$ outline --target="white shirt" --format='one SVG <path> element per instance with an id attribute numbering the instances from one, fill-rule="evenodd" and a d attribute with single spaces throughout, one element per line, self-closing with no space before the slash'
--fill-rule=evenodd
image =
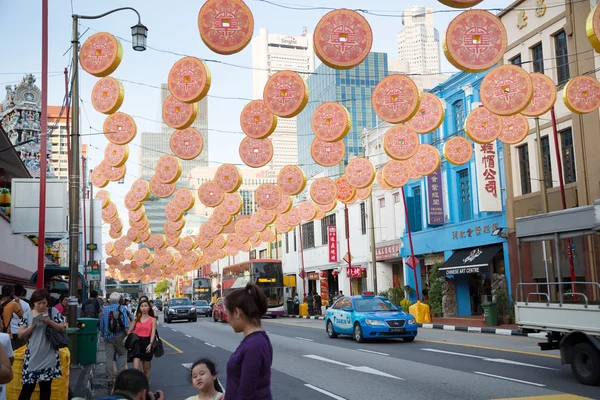
<path id="1" fill-rule="evenodd" d="M 12 334 L 16 334 L 18 331 L 18 323 L 20 322 L 21 318 L 17 316 L 14 312 L 10 323 L 10 330 Z M 24 315 L 29 311 L 30 311 L 30 307 L 28 303 L 22 299 L 21 298 L 19 303 Z M 0 400 L 2 400 L 1 396 Z"/>
<path id="2" fill-rule="evenodd" d="M 9 358 L 14 357 L 14 353 L 12 347 L 9 334 L 4 333 L 0 333 L 0 345 L 5 349 L 7 353 Z M 0 400 L 6 400 L 6 384 L 2 384 L 4 385 L 0 385 Z"/>

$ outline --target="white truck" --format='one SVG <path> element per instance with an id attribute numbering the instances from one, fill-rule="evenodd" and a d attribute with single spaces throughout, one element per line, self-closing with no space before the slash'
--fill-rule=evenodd
<path id="1" fill-rule="evenodd" d="M 562 291 L 566 286 L 571 287 L 570 282 L 561 282 L 561 242 L 567 240 L 600 233 L 600 200 L 596 200 L 595 206 L 584 206 L 538 215 L 516 219 L 516 230 L 519 264 L 519 283 L 517 287 L 515 308 L 516 324 L 524 330 L 547 332 L 547 341 L 538 344 L 542 350 L 560 349 L 562 365 L 570 364 L 573 374 L 584 385 L 600 385 L 600 303 L 598 295 L 600 288 L 599 282 L 576 282 L 576 290 Z M 550 261 L 546 265 L 546 283 L 524 283 L 523 278 L 521 258 L 521 242 L 551 242 L 554 262 Z M 558 282 L 548 282 L 548 268 L 553 268 Z M 596 300 L 588 298 L 591 293 Z"/>

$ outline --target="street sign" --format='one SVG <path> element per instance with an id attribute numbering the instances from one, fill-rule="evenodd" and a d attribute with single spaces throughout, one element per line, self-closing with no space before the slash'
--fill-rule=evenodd
<path id="1" fill-rule="evenodd" d="M 351 263 L 353 260 L 354 258 L 351 254 L 350 256 L 350 260 L 348 260 L 348 258 L 349 254 L 347 252 L 343 258 L 343 260 L 347 263 Z"/>
<path id="2" fill-rule="evenodd" d="M 414 270 L 419 263 L 419 259 L 417 257 L 410 255 L 407 259 L 406 264 Z"/>
<path id="3" fill-rule="evenodd" d="M 86 248 L 90 251 L 94 251 L 98 249 L 98 247 L 96 243 L 88 243 Z"/>

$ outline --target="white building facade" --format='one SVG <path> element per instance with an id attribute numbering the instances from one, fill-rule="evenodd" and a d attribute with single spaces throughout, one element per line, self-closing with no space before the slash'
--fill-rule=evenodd
<path id="1" fill-rule="evenodd" d="M 440 46 L 439 33 L 434 26 L 434 20 L 433 9 L 422 6 L 415 6 L 404 10 L 403 22 L 403 27 L 402 31 L 398 33 L 397 39 L 399 59 L 408 62 L 410 70 L 405 72 L 413 74 L 440 74 Z"/>
<path id="2" fill-rule="evenodd" d="M 258 36 L 254 37 L 252 42 L 253 92 L 253 98 L 262 100 L 264 87 L 270 76 L 282 70 L 291 70 L 297 72 L 306 79 L 309 73 L 314 72 L 315 64 L 312 36 L 304 29 L 301 36 L 294 36 L 275 34 L 269 34 L 265 28 L 259 30 Z M 287 165 L 298 163 L 297 150 L 297 139 L 296 118 L 279 118 L 276 130 L 270 137 L 273 143 L 274 155 L 269 167 L 277 171 Z"/>

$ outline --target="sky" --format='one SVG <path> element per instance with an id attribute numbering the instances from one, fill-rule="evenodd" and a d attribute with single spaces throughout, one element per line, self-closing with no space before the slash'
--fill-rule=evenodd
<path id="1" fill-rule="evenodd" d="M 110 183 L 107 189 L 114 195 L 123 217 L 122 198 L 141 169 L 155 166 L 139 166 L 140 132 L 159 130 L 161 121 L 160 84 L 165 82 L 169 71 L 173 64 L 185 55 L 226 62 L 237 66 L 208 63 L 212 76 L 212 83 L 209 96 L 252 98 L 251 44 L 235 55 L 223 56 L 212 52 L 201 41 L 197 24 L 197 16 L 203 1 L 182 0 L 178 1 L 150 0 L 137 1 L 109 0 L 100 1 L 78 0 L 49 0 L 49 105 L 62 105 L 65 89 L 63 70 L 71 64 L 72 11 L 81 15 L 96 15 L 118 7 L 133 6 L 140 12 L 143 24 L 149 28 L 147 44 L 153 48 L 142 52 L 133 51 L 131 44 L 122 40 L 123 58 L 120 66 L 111 76 L 124 81 L 125 99 L 120 110 L 133 116 L 137 123 L 138 135 L 131 144 L 125 185 Z M 386 0 L 269 0 L 272 4 L 259 0 L 246 0 L 255 18 L 255 34 L 261 28 L 266 28 L 272 33 L 300 36 L 304 25 L 311 33 L 320 18 L 329 10 L 318 7 L 362 9 L 389 15 L 380 17 L 363 13 L 371 25 L 374 37 L 373 51 L 386 52 L 391 60 L 397 58 L 396 36 L 402 28 L 402 18 L 393 16 L 414 4 L 430 7 L 439 12 L 435 14 L 435 24 L 442 38 L 449 21 L 458 14 L 435 0 L 396 1 Z M 25 73 L 34 73 L 41 88 L 41 0 L 0 0 L 0 32 L 3 39 L 0 43 L 0 99 L 4 99 L 6 85 L 19 82 Z M 248 100 L 209 98 L 209 161 L 215 165 L 226 162 L 241 163 L 236 149 L 243 136 L 239 124 L 239 114 Z M 102 159 L 107 140 L 100 134 L 105 116 L 94 109 L 90 102 L 91 89 L 98 79 L 80 68 L 81 123 L 82 143 L 89 144 L 90 166 L 96 166 Z M 122 11 L 97 20 L 82 20 L 80 26 L 81 44 L 93 33 L 105 31 L 126 40 L 131 40 L 130 27 L 137 23 L 137 16 L 131 11 Z M 498 9 L 511 4 L 509 0 L 485 0 L 477 8 Z M 442 53 L 442 72 L 449 73 L 456 71 L 445 59 Z M 277 5 L 314 7 L 314 10 L 291 10 Z"/>

